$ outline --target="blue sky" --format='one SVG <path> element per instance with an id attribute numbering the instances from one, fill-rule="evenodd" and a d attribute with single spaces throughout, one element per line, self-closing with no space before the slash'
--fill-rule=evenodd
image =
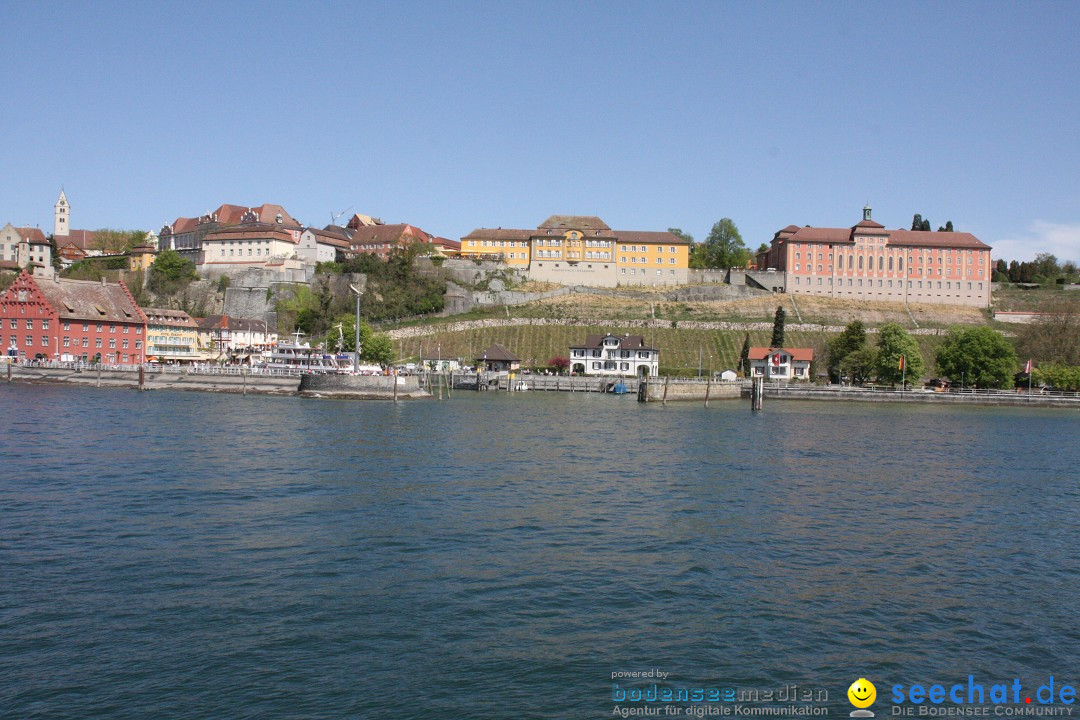
<path id="1" fill-rule="evenodd" d="M 1080 260 L 1080 3 L 561 2 L 213 3 L 0 2 L 1 149 L 0 221 L 51 227 L 53 203 L 62 184 L 72 204 L 74 228 L 158 228 L 176 217 L 198 215 L 221 204 L 280 203 L 305 224 L 322 226 L 341 211 L 367 213 L 456 239 L 476 227 L 534 227 L 551 214 L 596 214 L 617 229 L 661 230 L 674 225 L 703 240 L 714 221 L 730 216 L 752 248 L 789 223 L 839 227 L 856 223 L 867 200 L 886 227 L 909 227 L 914 213 L 973 232 L 1006 258 L 1028 259 L 1041 250 Z"/>

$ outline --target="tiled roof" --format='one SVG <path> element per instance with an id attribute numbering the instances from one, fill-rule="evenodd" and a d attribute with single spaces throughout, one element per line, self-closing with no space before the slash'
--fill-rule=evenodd
<path id="1" fill-rule="evenodd" d="M 462 238 L 462 240 L 528 240 L 537 232 L 532 230 L 512 229 L 496 228 L 498 229 L 479 228 L 474 230 Z"/>
<path id="2" fill-rule="evenodd" d="M 888 245 L 920 247 L 952 247 L 976 249 L 990 249 L 990 247 L 969 233 L 898 230 L 888 230 L 878 234 L 886 236 Z M 801 242 L 837 244 L 854 242 L 852 229 L 844 228 L 825 228 L 803 227 L 786 239 L 790 242 Z"/>
<path id="3" fill-rule="evenodd" d="M 342 232 L 321 230 L 314 228 L 307 228 L 305 232 L 311 232 L 316 238 L 316 242 L 340 248 L 349 249 L 351 245 L 349 237 Z"/>
<path id="4" fill-rule="evenodd" d="M 789 354 L 794 360 L 801 361 L 812 361 L 814 353 L 813 348 L 775 348 L 751 347 L 748 356 L 749 360 L 761 360 L 778 351 Z"/>
<path id="5" fill-rule="evenodd" d="M 17 227 L 16 230 L 22 238 L 28 240 L 30 244 L 39 245 L 48 245 L 49 243 L 44 234 L 39 228 Z"/>
<path id="6" fill-rule="evenodd" d="M 501 344 L 495 343 L 482 354 L 477 360 L 488 360 L 506 362 L 520 362 L 520 358 L 517 357 Z"/>
<path id="7" fill-rule="evenodd" d="M 203 242 L 220 241 L 268 238 L 276 239 L 296 244 L 297 240 L 287 229 L 276 224 L 260 223 L 236 225 L 219 229 L 212 233 L 206 235 Z"/>
<path id="8" fill-rule="evenodd" d="M 268 332 L 268 327 L 266 322 L 262 320 L 242 318 L 237 318 L 225 315 L 211 315 L 196 321 L 200 328 L 206 330 L 215 330 L 224 329 L 235 330 L 241 332 Z"/>
<path id="9" fill-rule="evenodd" d="M 390 244 L 399 243 L 407 236 L 416 242 L 429 243 L 431 236 L 422 230 L 408 224 L 392 224 L 386 225 L 361 226 L 355 229 L 351 241 L 352 245 L 377 244 Z"/>
<path id="10" fill-rule="evenodd" d="M 38 281 L 37 285 L 46 298 L 58 310 L 60 319 L 71 319 L 114 322 L 144 323 L 145 319 L 124 286 L 117 283 L 106 283 L 55 278 L 56 279 Z"/>
<path id="11" fill-rule="evenodd" d="M 537 227 L 540 229 L 562 229 L 593 230 L 610 230 L 610 227 L 598 217 L 594 216 L 574 216 L 552 215 Z"/>
<path id="12" fill-rule="evenodd" d="M 4 260 L 0 260 L 0 269 L 7 270 L 13 270 L 17 271 L 21 270 L 21 266 L 15 261 Z"/>
<path id="13" fill-rule="evenodd" d="M 59 246 L 60 244 L 71 243 L 83 250 L 87 249 L 97 233 L 93 231 L 83 230 L 70 230 L 68 235 L 64 236 L 56 235 L 55 239 Z"/>
<path id="14" fill-rule="evenodd" d="M 599 349 L 603 348 L 603 341 L 610 336 L 620 340 L 619 349 L 634 350 L 651 350 L 655 349 L 646 344 L 643 336 L 637 335 L 624 335 L 610 334 L 608 335 L 593 334 L 588 335 L 584 343 L 579 345 L 570 345 L 571 349 Z"/>
<path id="15" fill-rule="evenodd" d="M 613 233 L 621 243 L 631 243 L 678 244 L 687 245 L 688 241 L 670 232 L 628 231 L 618 230 Z"/>
<path id="16" fill-rule="evenodd" d="M 148 322 L 162 324 L 166 324 L 193 328 L 198 326 L 188 313 L 178 310 L 155 308 L 140 308 L 147 317 Z"/>

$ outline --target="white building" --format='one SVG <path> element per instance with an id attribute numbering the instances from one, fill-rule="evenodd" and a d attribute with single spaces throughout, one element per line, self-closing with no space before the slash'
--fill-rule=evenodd
<path id="1" fill-rule="evenodd" d="M 610 335 L 589 335 L 583 344 L 570 347 L 570 369 L 574 374 L 609 376 L 658 376 L 658 361 L 659 351 L 648 346 L 641 335 Z"/>
<path id="2" fill-rule="evenodd" d="M 786 381 L 796 380 L 807 381 L 811 380 L 810 367 L 814 353 L 812 348 L 776 348 L 750 347 L 749 356 L 751 369 L 750 374 L 752 378 L 762 377 L 767 380 Z"/>
<path id="3" fill-rule="evenodd" d="M 312 264 L 336 261 L 339 252 L 347 252 L 352 248 L 349 236 L 331 231 L 308 228 L 301 233 L 296 249 L 296 256 L 307 263 Z"/>
<path id="4" fill-rule="evenodd" d="M 4 262 L 6 269 L 26 268 L 36 277 L 52 277 L 53 273 L 51 246 L 40 228 L 15 227 L 8 222 L 0 231 L 0 262 Z"/>

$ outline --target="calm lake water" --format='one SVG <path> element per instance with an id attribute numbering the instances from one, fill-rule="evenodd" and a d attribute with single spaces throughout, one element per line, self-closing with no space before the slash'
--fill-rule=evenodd
<path id="1" fill-rule="evenodd" d="M 1058 683 L 1080 681 L 1080 413 L 1063 410 L 955 408 L 769 401 L 756 416 L 744 402 L 642 407 L 631 398 L 576 394 L 456 394 L 452 401 L 399 404 L 2 385 L 0 397 L 0 718 L 611 718 L 613 672 L 660 668 L 672 685 L 771 688 L 792 684 L 828 689 L 832 717 L 847 717 L 847 685 L 862 676 L 877 683 L 881 718 L 893 683 L 1020 680 L 1032 689 L 1054 675 Z"/>

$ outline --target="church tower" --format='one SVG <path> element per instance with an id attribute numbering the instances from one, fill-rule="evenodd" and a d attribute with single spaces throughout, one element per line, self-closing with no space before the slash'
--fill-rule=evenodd
<path id="1" fill-rule="evenodd" d="M 68 236 L 70 231 L 70 207 L 63 188 L 57 202 L 54 206 L 54 229 L 53 234 L 55 237 Z"/>

